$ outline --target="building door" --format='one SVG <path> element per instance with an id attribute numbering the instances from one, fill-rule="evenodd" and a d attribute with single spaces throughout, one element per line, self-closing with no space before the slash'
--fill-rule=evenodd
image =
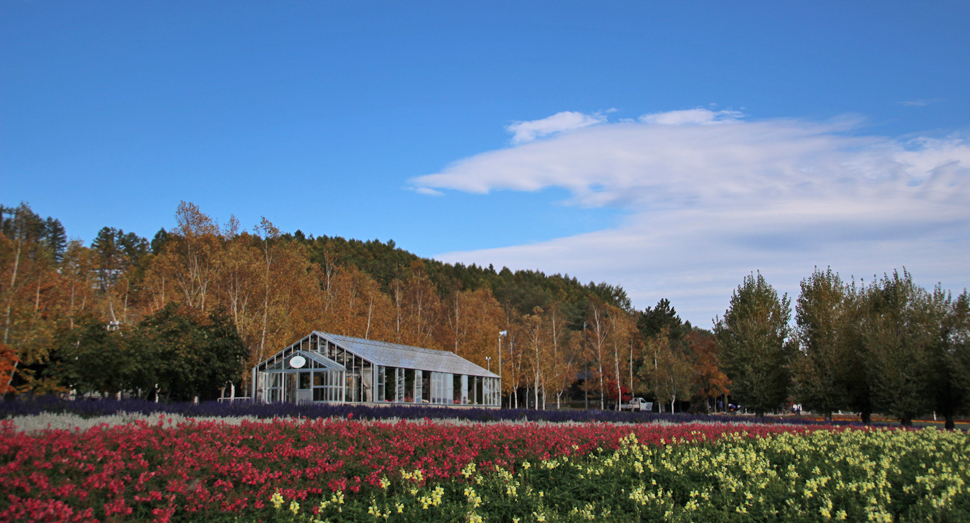
<path id="1" fill-rule="evenodd" d="M 291 403 L 297 403 L 297 374 L 293 373 L 283 374 L 285 383 L 284 391 L 284 402 Z"/>

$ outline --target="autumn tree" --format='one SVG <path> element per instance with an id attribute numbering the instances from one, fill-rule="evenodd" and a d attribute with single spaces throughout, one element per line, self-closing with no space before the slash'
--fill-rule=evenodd
<path id="1" fill-rule="evenodd" d="M 704 401 L 705 411 L 710 408 L 709 403 L 730 393 L 730 383 L 726 375 L 721 369 L 720 356 L 716 339 L 709 331 L 694 329 L 685 336 L 685 343 L 690 352 L 694 367 L 694 391 L 699 400 Z M 694 404 L 692 399 L 691 407 L 694 412 L 701 410 Z"/>
<path id="2" fill-rule="evenodd" d="M 148 254 L 149 244 L 145 239 L 112 227 L 103 227 L 90 246 L 96 260 L 95 271 L 97 275 L 98 287 L 102 297 L 102 301 L 107 308 L 107 315 L 115 323 L 128 323 L 129 300 L 132 294 L 132 272 L 142 258 Z"/>
<path id="3" fill-rule="evenodd" d="M 695 374 L 694 366 L 680 346 L 672 344 L 668 332 L 668 327 L 663 325 L 659 333 L 649 338 L 644 352 L 645 358 L 644 364 L 641 368 L 640 374 L 646 384 L 652 389 L 657 400 L 661 405 L 659 411 L 663 412 L 663 404 L 669 402 L 671 412 L 674 412 L 677 399 L 691 398 L 694 390 Z"/>
<path id="4" fill-rule="evenodd" d="M 531 314 L 522 317 L 522 321 L 524 337 L 528 351 L 527 363 L 532 381 L 534 396 L 534 400 L 537 410 L 539 407 L 539 398 L 544 376 L 544 364 L 547 360 L 545 335 L 543 327 L 544 321 L 542 307 L 535 306 Z"/>
<path id="5" fill-rule="evenodd" d="M 330 289 L 329 305 L 323 301 L 328 299 L 321 295 L 321 300 L 324 311 L 319 328 L 335 333 L 369 339 L 393 339 L 394 333 L 389 321 L 393 313 L 393 307 L 389 297 L 380 291 L 378 283 L 366 273 L 353 266 L 337 267 L 327 283 Z"/>
<path id="6" fill-rule="evenodd" d="M 64 232 L 59 221 L 49 218 L 45 220 L 33 212 L 25 202 L 15 208 L 0 207 L 0 306 L 2 310 L 2 336 L 0 344 L 13 352 L 5 361 L 10 370 L 0 378 L 3 389 L 9 389 L 17 375 L 27 389 L 37 388 L 36 377 L 28 366 L 46 361 L 58 323 L 64 316 L 60 313 L 61 279 L 57 265 L 64 251 Z"/>
<path id="7" fill-rule="evenodd" d="M 759 417 L 786 402 L 790 381 L 788 363 L 791 347 L 789 343 L 790 329 L 788 324 L 791 312 L 787 294 L 779 297 L 777 291 L 767 283 L 762 275 L 748 275 L 734 292 L 724 316 L 716 322 L 714 331 L 720 347 L 725 372 L 732 383 L 732 396 L 742 404 L 753 410 Z"/>
<path id="8" fill-rule="evenodd" d="M 634 391 L 633 374 L 634 359 L 636 355 L 636 345 L 638 340 L 636 323 L 632 315 L 617 306 L 607 306 L 608 320 L 609 344 L 611 348 L 613 365 L 613 381 L 618 405 L 621 401 L 623 396 L 621 388 L 623 380 L 629 375 L 629 386 L 628 391 Z"/>
<path id="9" fill-rule="evenodd" d="M 585 336 L 588 345 L 585 357 L 586 361 L 595 365 L 596 372 L 595 376 L 598 382 L 597 392 L 600 398 L 600 409 L 605 409 L 605 403 L 607 391 L 605 384 L 605 375 L 604 368 L 606 364 L 607 346 L 609 335 L 609 326 L 606 305 L 597 299 L 590 301 L 590 306 L 586 317 Z M 587 372 L 587 389 L 589 386 L 589 377 Z"/>
<path id="10" fill-rule="evenodd" d="M 546 376 L 546 388 L 555 394 L 557 408 L 561 408 L 561 402 L 562 396 L 575 381 L 579 370 L 579 363 L 581 359 L 580 337 L 572 335 L 569 330 L 566 317 L 561 312 L 561 304 L 554 302 L 549 308 L 546 315 L 547 321 L 547 330 L 550 343 L 550 355 L 549 364 Z"/>
<path id="11" fill-rule="evenodd" d="M 20 362 L 19 356 L 14 348 L 4 344 L 0 344 L 0 395 L 4 395 L 15 392 L 16 389 L 11 385 L 12 379 L 16 369 Z"/>
<path id="12" fill-rule="evenodd" d="M 320 302 L 319 283 L 304 246 L 297 243 L 280 239 L 277 228 L 264 217 L 256 229 L 260 253 L 259 278 L 259 333 L 258 342 L 254 332 L 248 335 L 251 363 L 261 361 L 287 344 L 313 330 L 319 321 Z"/>
<path id="13" fill-rule="evenodd" d="M 514 409 L 519 407 L 518 390 L 524 385 L 527 374 L 525 370 L 525 354 L 528 350 L 527 333 L 522 321 L 522 317 L 509 302 L 502 304 L 503 322 L 502 327 L 506 333 L 502 347 L 501 364 L 502 388 L 504 393 L 510 396 L 509 406 Z"/>
<path id="14" fill-rule="evenodd" d="M 64 280 L 64 290 L 66 297 L 63 312 L 67 320 L 67 326 L 73 329 L 75 325 L 75 318 L 88 315 L 97 305 L 98 298 L 95 293 L 97 286 L 96 280 L 97 266 L 96 256 L 92 250 L 86 247 L 78 240 L 72 240 L 68 244 L 60 266 L 60 273 Z"/>
<path id="15" fill-rule="evenodd" d="M 217 299 L 231 316 L 235 325 L 251 352 L 258 352 L 254 345 L 255 333 L 259 330 L 262 343 L 260 323 L 262 318 L 260 311 L 262 300 L 265 296 L 265 287 L 263 283 L 266 273 L 261 264 L 265 262 L 259 237 L 242 230 L 237 219 L 232 216 L 221 234 L 225 242 L 222 259 L 219 265 L 221 269 L 216 279 Z"/>
<path id="16" fill-rule="evenodd" d="M 208 304 L 207 300 L 219 269 L 218 264 L 222 245 L 218 226 L 210 217 L 201 212 L 197 205 L 182 201 L 179 206 L 176 213 L 177 226 L 172 232 L 168 233 L 161 250 L 146 278 L 146 290 L 150 293 L 154 310 L 158 310 L 170 301 L 175 301 L 204 312 Z"/>
<path id="17" fill-rule="evenodd" d="M 392 297 L 394 308 L 395 342 L 406 345 L 434 348 L 434 332 L 440 309 L 440 300 L 435 287 L 426 274 L 423 262 L 417 260 L 411 264 L 409 277 L 405 281 L 395 280 L 392 284 Z"/>
<path id="18" fill-rule="evenodd" d="M 159 251 L 145 277 L 144 290 L 147 294 L 148 314 L 153 314 L 172 302 L 196 310 L 203 314 L 210 310 L 225 309 L 246 346 L 250 365 L 260 361 L 282 346 L 320 325 L 321 312 L 318 273 L 311 264 L 305 247 L 299 243 L 283 239 L 275 226 L 265 217 L 252 233 L 241 231 L 236 219 L 232 218 L 226 228 L 220 230 L 215 221 L 200 211 L 194 204 L 182 202 L 176 214 L 177 228 L 157 237 L 152 246 Z"/>
<path id="19" fill-rule="evenodd" d="M 503 315 L 501 306 L 487 287 L 470 291 L 456 291 L 446 300 L 442 301 L 443 319 L 439 322 L 438 337 L 440 346 L 483 367 L 490 368 L 497 373 L 499 364 L 497 335 L 501 329 Z M 487 362 L 486 357 L 491 358 L 491 363 Z"/>

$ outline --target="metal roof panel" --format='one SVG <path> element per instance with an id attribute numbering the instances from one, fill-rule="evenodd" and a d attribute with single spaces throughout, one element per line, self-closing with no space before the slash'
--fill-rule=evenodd
<path id="1" fill-rule="evenodd" d="M 458 374 L 498 378 L 499 376 L 451 352 L 409 346 L 314 331 L 317 335 L 332 342 L 338 346 L 377 365 Z"/>

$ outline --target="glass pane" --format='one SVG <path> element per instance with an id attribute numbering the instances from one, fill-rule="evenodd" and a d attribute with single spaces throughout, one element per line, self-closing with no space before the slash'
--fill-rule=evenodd
<path id="1" fill-rule="evenodd" d="M 430 403 L 431 399 L 431 382 L 430 384 L 431 372 L 422 372 L 421 391 L 421 398 L 422 402 Z"/>
<path id="2" fill-rule="evenodd" d="M 415 380 L 415 371 L 412 369 L 405 369 L 404 384 L 404 396 L 403 400 L 406 402 L 414 402 Z"/>

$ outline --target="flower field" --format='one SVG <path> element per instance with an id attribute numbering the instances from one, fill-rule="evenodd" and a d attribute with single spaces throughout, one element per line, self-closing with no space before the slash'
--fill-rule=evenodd
<path id="1" fill-rule="evenodd" d="M 161 414 L 152 421 L 75 431 L 51 430 L 34 433 L 18 432 L 10 420 L 0 421 L 0 521 L 643 521 L 918 520 L 962 521 L 970 517 L 970 438 L 963 432 L 811 426 L 723 424 L 584 424 L 401 422 L 360 421 L 346 418 L 226 422 L 198 421 L 174 424 Z"/>

